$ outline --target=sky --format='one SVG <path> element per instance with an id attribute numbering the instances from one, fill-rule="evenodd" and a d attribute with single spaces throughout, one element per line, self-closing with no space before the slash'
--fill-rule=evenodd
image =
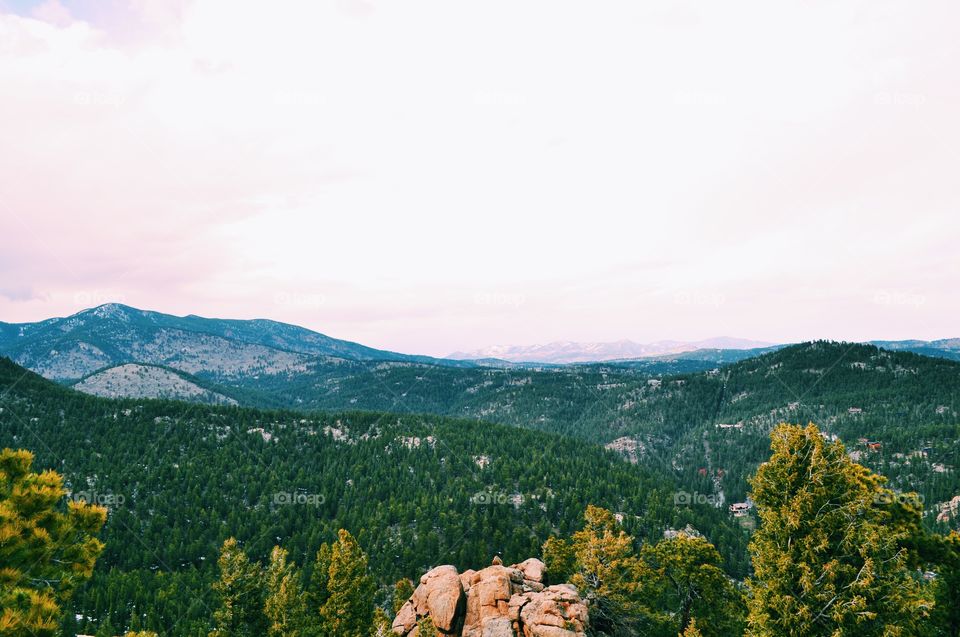
<path id="1" fill-rule="evenodd" d="M 646 2 L 283 0 L 269 4 L 228 0 L 0 0 L 0 322 L 35 321 L 112 301 L 177 314 L 282 320 L 377 347 L 436 355 L 495 344 L 702 338 L 726 334 L 772 342 L 960 337 L 960 4 L 950 1 Z"/>

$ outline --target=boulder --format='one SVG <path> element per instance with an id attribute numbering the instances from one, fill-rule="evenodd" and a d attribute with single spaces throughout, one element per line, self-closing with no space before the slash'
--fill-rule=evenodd
<path id="1" fill-rule="evenodd" d="M 543 583 L 546 566 L 542 561 L 536 558 L 530 558 L 512 567 L 522 572 L 524 580 L 528 580 L 539 583 Z"/>
<path id="2" fill-rule="evenodd" d="M 427 615 L 431 617 L 436 628 L 443 633 L 452 633 L 456 632 L 458 617 L 462 615 L 463 599 L 464 595 L 460 577 L 455 566 L 445 565 L 433 569 L 421 577 L 420 582 L 411 599 L 415 615 L 417 619 Z"/>
<path id="3" fill-rule="evenodd" d="M 406 635 L 416 627 L 417 622 L 417 618 L 412 600 L 408 600 L 403 605 L 398 612 L 396 617 L 393 622 L 392 626 L 392 630 L 395 634 L 402 635 Z"/>
<path id="4" fill-rule="evenodd" d="M 544 587 L 545 565 L 538 559 L 529 559 L 516 565 L 504 566 L 495 559 L 492 565 L 478 571 L 468 570 L 461 574 L 452 566 L 437 567 L 424 575 L 413 595 L 401 608 L 392 626 L 393 633 L 401 637 L 416 637 L 418 621 L 429 614 L 440 634 L 455 637 L 585 637 L 589 623 L 587 606 L 573 586 L 566 584 Z"/>

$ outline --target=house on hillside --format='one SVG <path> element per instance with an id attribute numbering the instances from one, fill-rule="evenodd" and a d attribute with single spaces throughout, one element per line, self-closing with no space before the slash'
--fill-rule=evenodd
<path id="1" fill-rule="evenodd" d="M 863 413 L 863 409 L 858 407 L 850 407 L 847 412 L 851 415 L 859 415 Z"/>
<path id="2" fill-rule="evenodd" d="M 873 451 L 880 451 L 882 447 L 882 443 L 878 441 L 868 441 L 866 444 L 868 450 Z"/>
<path id="3" fill-rule="evenodd" d="M 734 503 L 729 506 L 729 511 L 735 517 L 743 517 L 749 514 L 753 507 L 753 502 L 749 501 Z"/>

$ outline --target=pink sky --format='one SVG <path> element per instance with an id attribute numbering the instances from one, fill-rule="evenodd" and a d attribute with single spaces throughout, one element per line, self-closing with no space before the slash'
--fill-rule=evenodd
<path id="1" fill-rule="evenodd" d="M 960 5 L 948 2 L 500 2 L 334 0 L 272 3 L 142 0 L 0 0 L 0 321 L 33 321 L 112 301 L 179 314 L 274 318 L 379 347 L 439 355 L 497 343 L 685 339 L 727 334 L 779 342 L 806 339 L 936 338 L 960 335 L 960 191 Z"/>

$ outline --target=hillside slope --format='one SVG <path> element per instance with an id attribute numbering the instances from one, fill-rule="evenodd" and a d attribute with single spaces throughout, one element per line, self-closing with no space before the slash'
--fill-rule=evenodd
<path id="1" fill-rule="evenodd" d="M 629 458 L 655 464 L 662 470 L 676 473 L 691 490 L 704 491 L 725 502 L 746 497 L 746 479 L 768 453 L 768 431 L 779 422 L 816 422 L 829 433 L 842 437 L 864 462 L 892 478 L 897 488 L 921 490 L 932 506 L 960 494 L 956 440 L 960 440 L 960 364 L 944 359 L 883 350 L 870 345 L 821 342 L 795 345 L 702 372 L 656 377 L 609 363 L 538 370 L 481 368 L 455 369 L 404 363 L 342 362 L 336 365 L 312 364 L 294 377 L 279 376 L 259 381 L 259 388 L 289 404 L 318 409 L 367 408 L 412 413 L 426 412 L 482 419 L 576 437 L 624 450 Z M 867 453 L 859 438 L 882 443 Z M 926 457 L 905 458 L 926 449 Z"/>
<path id="2" fill-rule="evenodd" d="M 303 370 L 307 362 L 322 356 L 358 360 L 378 360 L 432 362 L 447 365 L 461 365 L 465 363 L 384 351 L 337 339 L 303 328 L 268 320 L 211 319 L 194 316 L 179 317 L 134 308 L 119 304 L 106 304 L 63 318 L 50 319 L 36 323 L 0 324 L 0 353 L 48 378 L 65 381 L 76 380 L 102 368 L 127 363 L 137 363 L 168 366 L 191 374 L 215 379 L 245 377 Z"/>
<path id="3" fill-rule="evenodd" d="M 443 562 L 481 567 L 495 553 L 509 560 L 539 554 L 540 544 L 552 533 L 568 533 L 577 526 L 588 502 L 623 513 L 625 527 L 640 538 L 660 538 L 666 529 L 692 525 L 706 534 L 727 557 L 732 575 L 745 575 L 745 533 L 714 508 L 675 508 L 673 496 L 676 487 L 668 474 L 626 463 L 614 454 L 574 439 L 470 420 L 365 412 L 317 414 L 207 406 L 168 401 L 104 399 L 73 392 L 0 358 L 0 446 L 30 448 L 37 454 L 36 467 L 60 470 L 75 496 L 109 505 L 111 513 L 103 534 L 107 547 L 92 582 L 77 595 L 76 613 L 124 627 L 132 614 L 143 614 L 146 628 L 162 629 L 165 635 L 205 635 L 213 605 L 209 585 L 215 575 L 217 548 L 226 536 L 236 535 L 251 554 L 262 557 L 279 541 L 301 563 L 342 527 L 352 531 L 370 555 L 378 579 L 383 585 Z M 82 632 L 96 633 L 97 624 L 87 621 Z"/>
<path id="4" fill-rule="evenodd" d="M 128 363 L 101 370 L 85 377 L 71 386 L 76 390 L 85 393 L 108 398 L 118 398 L 123 397 L 179 400 L 209 404 L 230 405 L 238 405 L 236 400 L 223 394 L 203 387 L 200 383 L 180 372 L 157 366 Z"/>

